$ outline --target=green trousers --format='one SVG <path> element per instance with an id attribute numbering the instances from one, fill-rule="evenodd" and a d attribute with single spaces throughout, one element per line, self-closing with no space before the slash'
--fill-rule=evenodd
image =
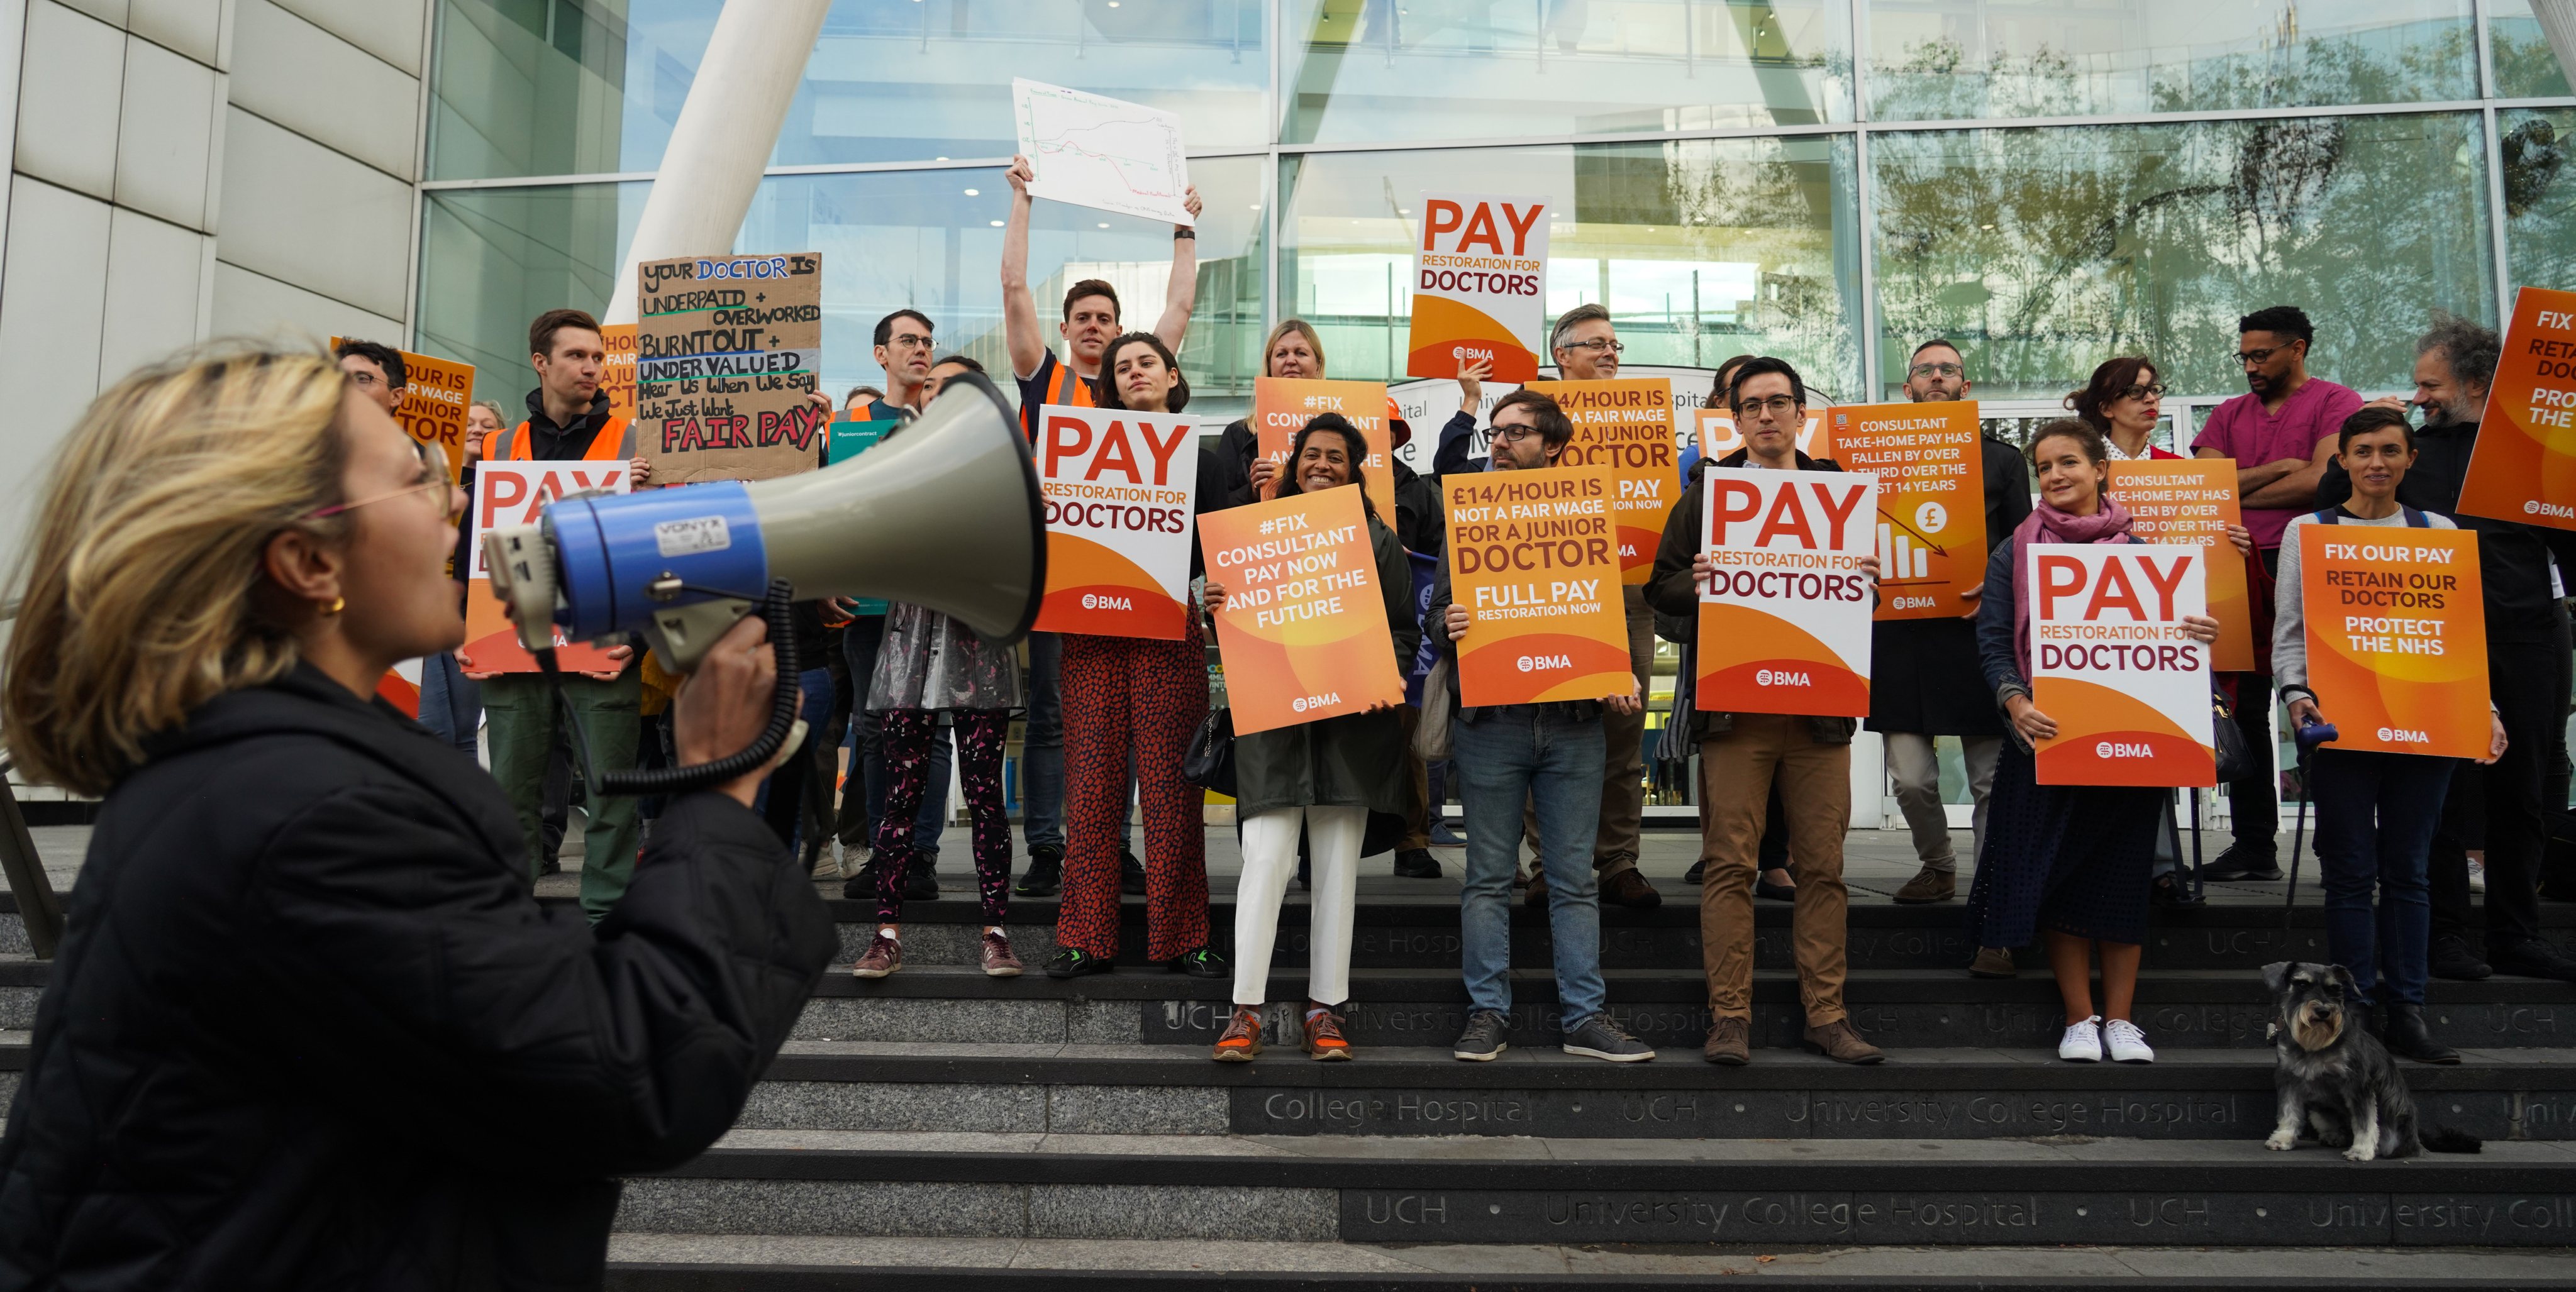
<path id="1" fill-rule="evenodd" d="M 547 764 L 563 715 L 550 686 L 539 674 L 515 672 L 483 681 L 491 772 L 510 800 L 528 844 L 528 868 L 532 881 L 543 862 L 540 815 Z M 579 898 L 594 923 L 620 900 L 631 878 L 640 846 L 639 799 L 604 795 L 593 785 L 585 787 L 587 825 Z M 561 682 L 599 771 L 627 770 L 637 766 L 640 738 L 640 668 L 631 666 L 613 682 L 568 675 Z M 564 734 L 578 759 L 580 742 Z"/>

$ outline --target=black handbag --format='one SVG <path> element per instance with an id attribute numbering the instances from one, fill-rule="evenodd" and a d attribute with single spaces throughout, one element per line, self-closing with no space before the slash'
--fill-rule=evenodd
<path id="1" fill-rule="evenodd" d="M 1185 750 L 1181 768 L 1182 777 L 1189 784 L 1232 797 L 1236 795 L 1235 737 L 1230 707 L 1211 710 L 1193 735 Z"/>
<path id="2" fill-rule="evenodd" d="M 2236 723 L 2232 703 L 2224 692 L 2213 685 L 2211 695 L 2215 744 L 2216 780 L 2223 787 L 2253 774 L 2253 762 L 2244 732 Z"/>

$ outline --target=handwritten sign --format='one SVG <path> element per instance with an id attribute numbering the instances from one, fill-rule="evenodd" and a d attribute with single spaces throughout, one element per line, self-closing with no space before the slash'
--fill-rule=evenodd
<path id="1" fill-rule="evenodd" d="M 2456 506 L 2464 514 L 2576 530 L 2576 292 L 2527 287 L 2519 288 Z"/>
<path id="2" fill-rule="evenodd" d="M 2268 641 L 2259 665 L 2252 637 L 2253 616 L 2244 559 L 2226 535 L 2225 526 L 2242 524 L 2234 460 L 2208 459 L 2115 461 L 2109 464 L 2109 491 L 2133 516 L 2132 534 L 2146 543 L 2186 543 L 2204 548 L 2208 613 L 2219 621 L 2220 633 L 2212 648 L 2214 670 L 2240 672 L 2269 670 Z"/>
<path id="3" fill-rule="evenodd" d="M 1877 481 L 1869 475 L 1837 472 L 1757 469 L 1712 469 L 1705 478 L 1702 519 L 1704 547 L 1716 568 L 1700 589 L 1698 706 L 1701 710 L 1857 717 L 1869 713 L 1872 589 L 1862 564 L 1874 552 Z"/>
<path id="4" fill-rule="evenodd" d="M 1549 230 L 1546 199 L 1426 191 L 1421 196 L 1406 374 L 1425 377 L 1456 377 L 1462 361 L 1490 360 L 1495 382 L 1524 382 L 1536 377 L 1544 345 L 1545 314 L 1544 291 Z"/>
<path id="5" fill-rule="evenodd" d="M 1603 381 L 1533 381 L 1527 387 L 1552 397 L 1573 423 L 1574 432 L 1558 462 L 1563 467 L 1601 466 L 1613 471 L 1616 482 L 1616 527 L 1623 584 L 1643 584 L 1649 578 L 1666 519 L 1680 494 L 1671 382 L 1664 378 L 1632 378 Z"/>
<path id="6" fill-rule="evenodd" d="M 2333 748 L 2481 759 L 2490 751 L 2490 699 L 2483 596 L 2476 533 L 2455 530 L 2310 524 L 2297 526 L 2309 683 L 2322 716 L 2339 730 Z"/>
<path id="7" fill-rule="evenodd" d="M 1402 702 L 1404 694 L 1358 489 L 1347 486 L 1214 512 L 1198 520 L 1208 578 L 1226 587 L 1230 596 L 1218 617 L 1220 649 L 1236 733 L 1243 735 Z"/>
<path id="8" fill-rule="evenodd" d="M 1047 534 L 1046 589 L 1035 627 L 1038 631 L 1176 640 L 1186 636 L 1191 533 L 1196 494 L 1198 453 L 1195 424 L 1183 417 L 1048 404 L 1040 408 L 1037 458 Z"/>
<path id="9" fill-rule="evenodd" d="M 553 461 L 533 462 L 486 460 L 478 466 L 475 491 L 468 518 L 470 528 L 466 643 L 461 652 L 463 670 L 475 674 L 538 671 L 536 660 L 522 646 L 500 600 L 492 593 L 486 569 L 482 538 L 492 528 L 536 524 L 545 505 L 565 495 L 585 491 L 629 492 L 630 476 L 626 462 Z M 624 666 L 590 644 L 569 642 L 558 625 L 554 633 L 559 666 L 566 671 L 613 671 Z"/>
<path id="10" fill-rule="evenodd" d="M 658 485 L 717 479 L 761 480 L 814 469 L 831 411 L 808 397 L 817 385 L 821 353 L 820 256 L 803 254 L 680 258 L 642 262 L 636 370 L 637 441 Z"/>
<path id="11" fill-rule="evenodd" d="M 2022 549 L 2024 595 L 2031 598 L 2032 702 L 2056 723 L 2059 735 L 2036 746 L 2036 780 L 2048 785 L 2209 786 L 2216 782 L 2209 651 L 2183 634 L 2182 617 L 2205 614 L 2203 548 L 2181 544 L 2034 544 Z"/>
<path id="12" fill-rule="evenodd" d="M 1314 417 L 1327 412 L 1341 414 L 1362 432 L 1370 451 L 1362 464 L 1367 495 L 1382 522 L 1393 527 L 1396 513 L 1387 394 L 1383 383 L 1260 377 L 1255 380 L 1254 419 L 1258 454 L 1279 465 L 1283 479 L 1294 437 Z M 1276 480 L 1264 493 L 1265 498 L 1276 496 Z"/>
<path id="13" fill-rule="evenodd" d="M 1441 480 L 1448 510 L 1447 549 L 1454 603 L 1469 610 L 1470 629 L 1457 644 L 1460 701 L 1475 706 L 1590 699 L 1633 693 L 1615 539 L 1618 475 L 1603 467 L 1560 467 L 1450 475 Z"/>
<path id="14" fill-rule="evenodd" d="M 461 478 L 467 412 L 471 404 L 475 369 L 470 365 L 405 351 L 397 351 L 404 362 L 406 386 L 395 412 L 396 419 L 417 442 L 438 448 L 447 458 L 450 481 Z M 328 342 L 334 349 L 345 339 L 334 335 Z"/>

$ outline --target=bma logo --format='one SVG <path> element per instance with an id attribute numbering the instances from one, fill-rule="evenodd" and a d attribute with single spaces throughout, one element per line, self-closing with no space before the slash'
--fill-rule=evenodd
<path id="1" fill-rule="evenodd" d="M 1132 611 L 1133 607 L 1129 597 L 1085 593 L 1081 603 L 1084 609 L 1098 609 L 1124 611 Z"/>
<path id="2" fill-rule="evenodd" d="M 1765 669 L 1757 670 L 1754 681 L 1761 686 L 1790 686 L 1807 687 L 1813 685 L 1809 674 L 1803 671 Z"/>
<path id="3" fill-rule="evenodd" d="M 1341 704 L 1341 697 L 1336 693 L 1325 694 L 1293 698 L 1291 702 L 1292 711 L 1301 713 L 1310 708 L 1319 708 L 1329 704 Z"/>
<path id="4" fill-rule="evenodd" d="M 2152 757 L 2153 748 L 2146 744 L 2104 740 L 2097 743 L 2096 756 L 2104 759 Z"/>
<path id="5" fill-rule="evenodd" d="M 2377 736 L 2382 742 L 2430 744 L 2429 734 L 2423 731 L 2386 727 L 2377 728 Z"/>
<path id="6" fill-rule="evenodd" d="M 2562 519 L 2576 519 L 2576 507 L 2537 500 L 2526 501 L 2524 508 L 2526 514 L 2539 515 L 2543 514 Z"/>
<path id="7" fill-rule="evenodd" d="M 1570 656 L 1562 655 L 1520 656 L 1518 662 L 1519 671 L 1524 672 L 1570 669 L 1572 665 Z"/>

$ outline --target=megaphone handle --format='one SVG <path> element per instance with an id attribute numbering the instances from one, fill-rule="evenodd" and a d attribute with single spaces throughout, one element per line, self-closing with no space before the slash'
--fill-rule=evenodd
<path id="1" fill-rule="evenodd" d="M 569 697 L 563 695 L 553 650 L 537 651 L 541 671 L 554 681 L 574 736 L 586 783 L 606 795 L 635 796 L 688 793 L 730 781 L 763 766 L 773 759 L 797 727 L 800 698 L 798 662 L 790 605 L 793 593 L 790 583 L 774 579 L 759 609 L 767 625 L 777 670 L 772 716 L 761 734 L 745 750 L 705 763 L 669 768 L 601 771 L 595 766 L 584 727 L 571 718 Z"/>

